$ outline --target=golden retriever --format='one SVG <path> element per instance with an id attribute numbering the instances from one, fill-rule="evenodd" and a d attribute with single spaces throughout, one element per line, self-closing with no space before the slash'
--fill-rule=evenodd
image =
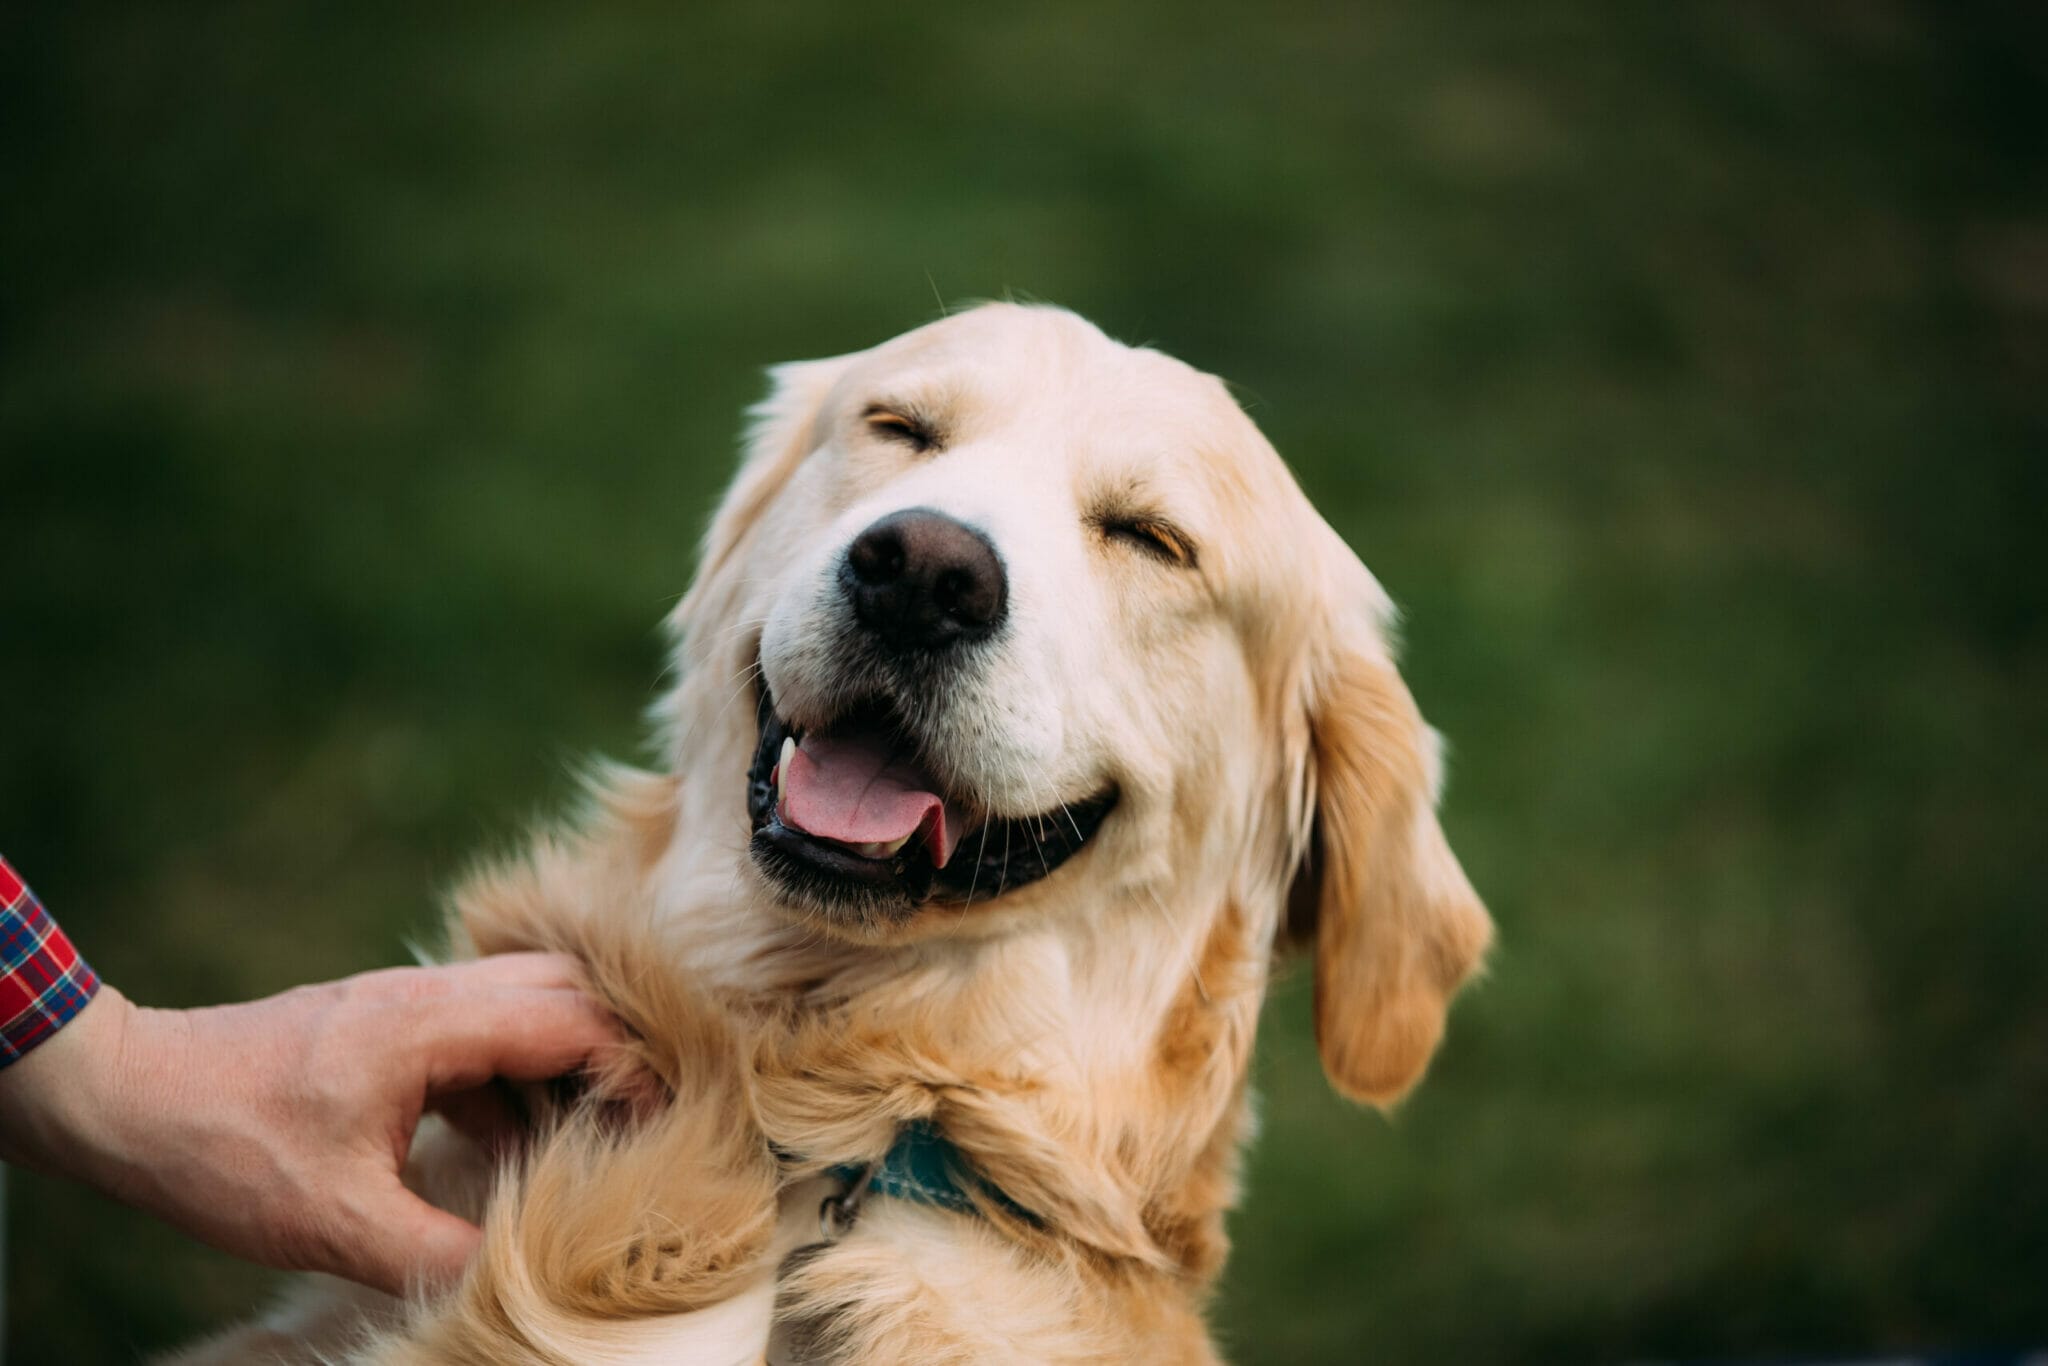
<path id="1" fill-rule="evenodd" d="M 1226 1253 L 1255 1029 L 1276 941 L 1313 935 L 1316 1036 L 1330 1081 L 1345 1096 L 1386 1105 L 1419 1080 L 1440 1037 L 1449 1000 L 1483 958 L 1492 927 L 1437 824 L 1438 745 L 1394 668 L 1387 594 L 1324 521 L 1220 382 L 1156 351 L 1123 346 L 1067 311 L 1002 304 L 953 315 L 862 353 L 777 368 L 674 625 L 680 679 L 659 710 L 667 773 L 612 772 L 580 827 L 471 882 L 457 897 L 459 952 L 545 947 L 576 953 L 674 1096 L 655 1116 L 622 1121 L 605 1090 L 563 1108 L 503 1172 L 446 1128 L 421 1133 L 412 1176 L 434 1199 L 485 1218 L 486 1245 L 457 1291 L 407 1305 L 330 1285 L 305 1290 L 269 1320 L 203 1347 L 193 1359 L 455 1362 L 1203 1362 L 1217 1359 L 1201 1315 Z"/>

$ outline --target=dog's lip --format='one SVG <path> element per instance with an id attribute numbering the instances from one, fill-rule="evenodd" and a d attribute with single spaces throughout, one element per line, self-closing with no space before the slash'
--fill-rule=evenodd
<path id="1" fill-rule="evenodd" d="M 902 880 L 905 860 L 868 858 L 832 841 L 813 836 L 771 815 L 767 821 L 757 825 L 754 836 L 784 856 L 840 880 L 870 886 L 885 886 Z"/>
<path id="2" fill-rule="evenodd" d="M 807 732 L 782 718 L 764 681 L 757 688 L 757 746 L 748 777 L 748 805 L 758 861 L 770 868 L 800 867 L 807 883 L 843 886 L 851 892 L 893 891 L 915 904 L 934 899 L 964 901 L 985 900 L 1050 875 L 1091 840 L 1118 799 L 1115 786 L 1036 815 L 1010 819 L 990 813 L 978 802 L 960 802 L 979 818 L 961 834 L 944 869 L 936 868 L 922 838 L 913 838 L 890 856 L 871 858 L 834 841 L 814 836 L 784 821 L 777 808 L 776 768 L 787 740 L 800 740 Z"/>

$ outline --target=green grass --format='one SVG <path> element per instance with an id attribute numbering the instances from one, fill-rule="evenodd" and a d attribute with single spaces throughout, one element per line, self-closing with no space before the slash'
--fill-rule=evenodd
<path id="1" fill-rule="evenodd" d="M 10 8 L 0 26 L 0 841 L 112 980 L 148 1003 L 206 1003 L 394 961 L 464 862 L 565 801 L 578 755 L 635 755 L 661 663 L 653 625 L 679 590 L 763 363 L 866 346 L 960 299 L 1015 291 L 1058 302 L 1231 378 L 1324 509 L 1407 608 L 1410 681 L 1457 751 L 1446 825 L 1502 926 L 1494 979 L 1462 1003 L 1434 1077 L 1391 1123 L 1331 1099 L 1316 1072 L 1299 981 L 1272 1002 L 1258 1068 L 1265 1120 L 1217 1322 L 1241 1362 L 1585 1362 L 2048 1342 L 2048 1020 L 2043 765 L 2048 759 L 2048 199 L 2043 174 L 2048 35 L 2022 6 L 1181 6 L 1154 2 L 1033 7 L 720 5 L 669 20 L 580 8 Z M 269 1281 L 81 1192 L 13 1174 L 9 1344 L 20 1362 L 121 1360 L 249 1309 Z"/>

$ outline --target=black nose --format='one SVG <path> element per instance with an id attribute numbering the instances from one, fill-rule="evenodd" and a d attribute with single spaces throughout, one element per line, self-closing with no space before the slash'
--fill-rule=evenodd
<path id="1" fill-rule="evenodd" d="M 928 508 L 914 508 L 890 514 L 870 525 L 850 544 L 841 573 L 842 584 L 862 625 L 895 648 L 906 650 L 935 648 L 988 636 L 1003 622 L 1007 603 L 1007 577 L 991 543 L 981 533 L 944 514 Z"/>

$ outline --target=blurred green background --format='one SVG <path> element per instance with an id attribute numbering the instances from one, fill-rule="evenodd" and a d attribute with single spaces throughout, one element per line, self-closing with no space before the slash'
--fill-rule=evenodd
<path id="1" fill-rule="evenodd" d="M 680 590 L 763 363 L 866 346 L 975 295 L 1047 298 L 1231 378 L 1326 512 L 1409 610 L 1409 677 L 1457 750 L 1446 823 L 1503 931 L 1494 980 L 1464 1000 L 1433 1078 L 1392 1122 L 1340 1105 L 1318 1078 L 1298 975 L 1272 1001 L 1258 1071 L 1264 1121 L 1216 1320 L 1241 1362 L 1606 1362 L 2048 1342 L 2048 831 L 2048 578 L 2039 539 L 2048 500 L 2048 45 L 2039 7 L 1893 4 L 1191 6 L 1151 1 L 1018 7 L 719 4 L 681 9 L 7 5 L 0 24 L 0 842 L 111 980 L 145 1003 L 211 1003 L 393 961 L 464 863 L 565 802 L 580 755 L 638 756 L 661 661 L 654 625 Z M 78 1190 L 13 1176 L 10 1342 L 18 1362 L 119 1361 L 250 1309 L 272 1282 Z"/>

